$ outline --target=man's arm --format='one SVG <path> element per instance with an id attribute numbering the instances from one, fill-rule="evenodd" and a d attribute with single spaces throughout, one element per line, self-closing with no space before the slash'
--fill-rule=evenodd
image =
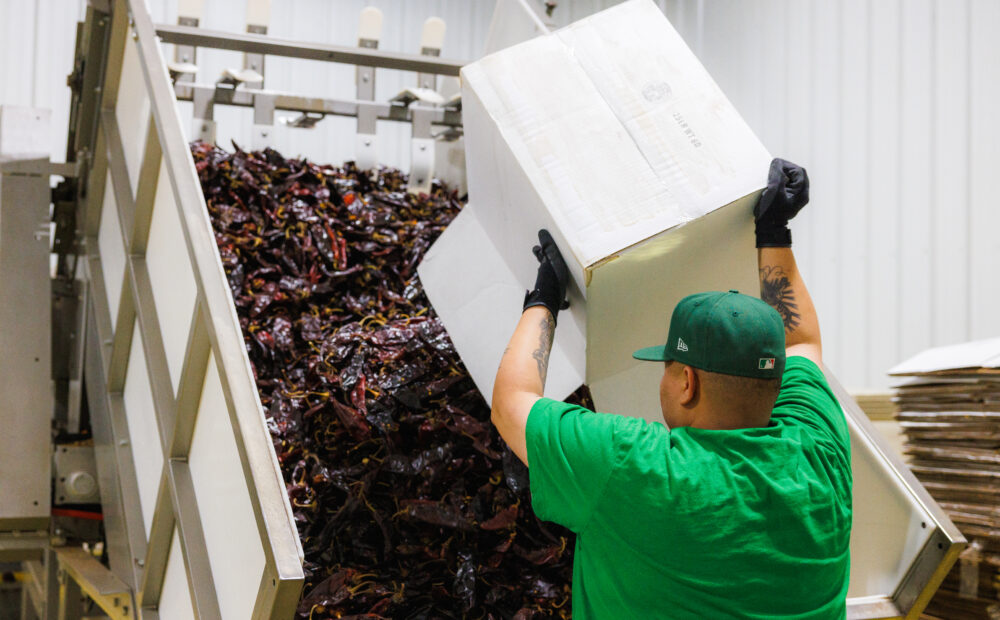
<path id="1" fill-rule="evenodd" d="M 758 259 L 761 299 L 776 309 L 782 317 L 785 326 L 786 348 L 786 355 L 791 356 L 796 355 L 806 357 L 822 367 L 822 350 L 819 323 L 813 303 L 799 272 L 791 248 L 775 247 L 758 248 Z"/>
<path id="2" fill-rule="evenodd" d="M 528 463 L 525 433 L 528 416 L 532 407 L 542 396 L 555 329 L 555 322 L 550 311 L 543 306 L 529 307 L 523 314 L 500 363 L 494 386 L 491 418 L 498 431 L 510 448 L 524 463 Z"/>
<path id="3" fill-rule="evenodd" d="M 532 249 L 539 263 L 535 287 L 525 297 L 522 316 L 501 361 L 494 385 L 491 418 L 501 436 L 515 454 L 527 465 L 526 425 L 531 408 L 542 397 L 558 312 L 566 306 L 566 289 L 569 278 L 567 267 L 551 235 L 545 229 L 538 232 L 539 245 Z"/>
<path id="4" fill-rule="evenodd" d="M 774 159 L 771 164 L 767 186 L 754 210 L 761 298 L 778 311 L 784 321 L 787 356 L 804 356 L 822 367 L 822 349 L 818 320 L 813 303 L 798 270 L 791 247 L 791 234 L 787 224 L 809 201 L 809 178 L 804 168 L 782 159 Z"/>

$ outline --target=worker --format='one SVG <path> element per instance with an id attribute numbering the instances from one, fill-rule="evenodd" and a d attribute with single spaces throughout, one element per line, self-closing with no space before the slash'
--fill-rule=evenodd
<path id="1" fill-rule="evenodd" d="M 633 357 L 665 364 L 658 392 L 666 426 L 629 416 L 603 414 L 542 397 L 558 312 L 565 305 L 568 270 L 550 234 L 541 230 L 535 252 L 540 262 L 535 288 L 526 295 L 523 313 L 498 369 L 492 400 L 492 420 L 511 450 L 528 465 L 531 497 L 536 516 L 561 524 L 576 533 L 572 601 L 574 618 L 818 619 L 845 618 L 852 502 L 850 448 L 845 417 L 824 376 L 820 334 L 815 309 L 794 261 L 788 222 L 808 201 L 808 178 L 805 169 L 777 158 L 772 163 L 766 188 L 754 209 L 761 299 L 732 291 L 701 293 L 683 298 L 672 312 L 666 343 L 637 351 Z"/>

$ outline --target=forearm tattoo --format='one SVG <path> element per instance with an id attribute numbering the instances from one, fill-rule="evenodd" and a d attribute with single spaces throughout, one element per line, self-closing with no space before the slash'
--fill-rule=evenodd
<path id="1" fill-rule="evenodd" d="M 546 380 L 548 363 L 554 336 L 555 321 L 551 314 L 546 314 L 545 318 L 541 320 L 539 326 L 541 330 L 539 337 L 539 346 L 531 355 L 537 362 L 539 376 L 543 385 Z"/>
<path id="2" fill-rule="evenodd" d="M 762 300 L 776 309 L 782 317 L 786 331 L 792 333 L 799 324 L 801 318 L 795 301 L 794 292 L 790 282 L 782 267 L 769 265 L 759 268 L 761 282 L 760 287 Z"/>

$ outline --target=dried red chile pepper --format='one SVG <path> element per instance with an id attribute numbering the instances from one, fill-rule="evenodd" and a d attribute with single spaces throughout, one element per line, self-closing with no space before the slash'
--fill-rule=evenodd
<path id="1" fill-rule="evenodd" d="M 508 450 L 489 421 L 489 407 L 480 396 L 422 290 L 415 270 L 426 250 L 463 206 L 454 192 L 436 184 L 430 196 L 405 193 L 405 177 L 398 170 L 380 169 L 370 178 L 348 163 L 341 169 L 283 157 L 273 150 L 228 153 L 205 143 L 193 143 L 192 150 L 257 383 L 305 552 L 306 583 L 298 611 L 299 617 L 492 618 L 569 617 L 573 537 L 567 529 L 538 520 L 531 509 L 527 470 Z M 590 405 L 584 388 L 573 399 Z"/>

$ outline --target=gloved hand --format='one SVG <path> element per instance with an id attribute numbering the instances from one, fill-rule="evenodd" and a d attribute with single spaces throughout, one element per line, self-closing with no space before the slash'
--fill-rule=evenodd
<path id="1" fill-rule="evenodd" d="M 549 309 L 555 321 L 559 310 L 567 308 L 566 291 L 569 275 L 566 265 L 553 239 L 547 230 L 543 229 L 538 231 L 539 245 L 533 247 L 533 252 L 540 263 L 534 289 L 526 292 L 523 310 L 536 306 L 543 306 Z"/>
<path id="2" fill-rule="evenodd" d="M 754 209 L 756 224 L 756 247 L 791 247 L 791 234 L 787 224 L 809 201 L 809 180 L 805 169 L 784 159 L 774 158 L 771 163 L 767 185 Z"/>

